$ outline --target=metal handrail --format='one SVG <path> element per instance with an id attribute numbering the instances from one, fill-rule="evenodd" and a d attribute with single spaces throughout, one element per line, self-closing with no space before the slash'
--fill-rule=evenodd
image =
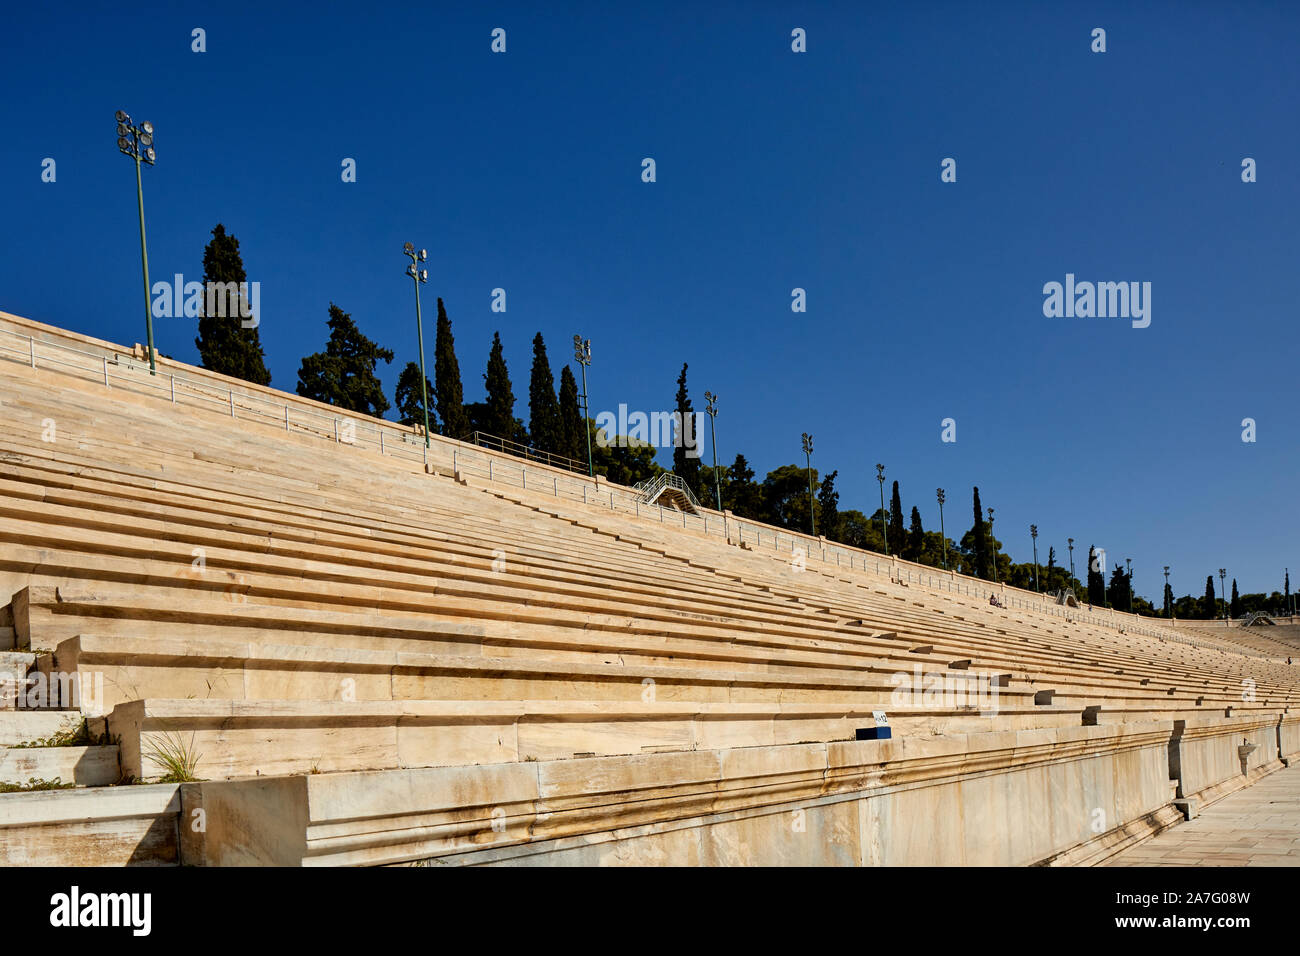
<path id="1" fill-rule="evenodd" d="M 479 431 L 475 431 L 461 441 L 529 460 L 538 461 L 544 464 L 574 472 L 586 472 L 586 466 L 579 461 L 540 449 L 534 446 L 527 446 L 517 442 Z"/>

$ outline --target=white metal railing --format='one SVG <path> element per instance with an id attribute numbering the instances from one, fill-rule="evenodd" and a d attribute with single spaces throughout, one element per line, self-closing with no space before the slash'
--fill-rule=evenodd
<path id="1" fill-rule="evenodd" d="M 954 572 L 912 565 L 898 559 L 701 508 L 699 514 L 665 511 L 662 506 L 647 506 L 636 490 L 534 467 L 531 477 L 527 464 L 441 437 L 426 445 L 422 434 L 399 424 L 347 411 L 332 414 L 221 385 L 175 370 L 151 375 L 146 361 L 116 350 L 112 355 L 87 351 L 0 327 L 0 358 L 37 368 L 50 368 L 100 383 L 107 388 L 123 387 L 166 397 L 172 404 L 198 406 L 238 421 L 251 421 L 279 428 L 288 433 L 374 451 L 384 457 L 428 464 L 449 464 L 454 471 L 525 490 L 548 492 L 558 500 L 579 501 L 645 520 L 651 520 L 708 535 L 731 536 L 760 550 L 770 545 L 774 553 L 803 551 L 805 561 L 819 555 L 821 562 L 985 601 L 994 593 L 1015 607 L 1066 619 L 1104 625 L 1139 634 L 1220 651 L 1225 648 L 1145 623 L 1150 620 L 1109 609 L 1070 609 L 1047 603 L 1044 597 L 1004 585 L 995 585 Z M 1269 657 L 1261 652 L 1232 649 L 1237 653 Z"/>

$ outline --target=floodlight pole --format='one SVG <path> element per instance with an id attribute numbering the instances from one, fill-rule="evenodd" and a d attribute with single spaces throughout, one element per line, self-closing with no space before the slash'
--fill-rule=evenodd
<path id="1" fill-rule="evenodd" d="M 1224 591 L 1224 580 L 1226 573 L 1226 569 L 1220 568 L 1219 573 L 1221 583 L 1220 590 L 1220 597 L 1224 602 L 1225 611 L 1224 616 L 1225 623 L 1228 619 L 1228 603 Z"/>
<path id="2" fill-rule="evenodd" d="M 1169 566 L 1163 566 L 1163 571 L 1165 579 L 1165 586 L 1164 601 L 1166 613 L 1166 619 L 1171 619 L 1170 594 L 1168 582 L 1169 574 Z"/>
<path id="3" fill-rule="evenodd" d="M 1132 580 L 1131 559 L 1126 558 L 1126 575 L 1128 586 L 1128 613 L 1133 614 L 1133 593 Z"/>
<path id="4" fill-rule="evenodd" d="M 422 282 L 427 282 L 427 270 L 421 271 L 417 264 L 427 258 L 427 253 L 422 248 L 417 255 L 412 244 L 407 243 L 403 252 L 412 261 L 406 273 L 412 277 L 415 290 L 417 313 L 417 329 L 424 427 L 424 441 L 426 449 L 430 447 L 430 434 L 427 387 L 427 376 L 425 370 L 425 357 L 423 344 L 422 315 L 419 287 Z"/>
<path id="5" fill-rule="evenodd" d="M 582 377 L 583 424 L 586 437 L 589 477 L 594 477 L 594 466 L 591 445 L 591 426 L 589 412 L 589 402 L 586 371 L 591 362 L 591 351 L 590 340 L 583 340 L 580 334 L 574 334 L 575 359 L 580 364 Z"/>
<path id="6" fill-rule="evenodd" d="M 995 584 L 998 584 L 998 551 L 993 533 L 994 509 L 990 507 L 987 511 L 988 516 L 990 545 L 993 549 L 993 579 Z"/>
<path id="7" fill-rule="evenodd" d="M 134 124 L 128 114 L 120 110 L 115 113 L 118 136 L 117 142 L 119 150 L 132 158 L 135 164 L 144 294 L 146 310 L 146 333 L 150 375 L 156 374 L 156 367 L 148 264 L 141 167 L 142 155 L 149 164 L 153 164 L 155 154 L 152 148 L 154 130 L 151 123 L 145 121 L 140 128 Z M 142 150 L 141 139 L 142 132 L 148 137 Z"/>
<path id="8" fill-rule="evenodd" d="M 811 455 L 813 448 L 813 436 L 805 432 L 802 436 L 802 446 L 806 456 L 807 473 L 809 488 L 810 527 L 812 536 L 816 537 L 813 483 L 811 471 Z"/>
<path id="9" fill-rule="evenodd" d="M 1074 538 L 1067 538 L 1071 571 L 1070 572 L 1070 576 L 1071 590 L 1073 590 L 1075 583 L 1075 568 L 1073 558 L 1073 550 Z"/>
<path id="10" fill-rule="evenodd" d="M 1036 547 L 1036 540 L 1038 535 L 1038 531 L 1036 525 L 1031 525 L 1030 528 L 1033 541 L 1034 571 L 1034 581 L 1035 591 L 1037 594 L 1039 590 L 1038 577 L 1038 563 Z"/>
<path id="11" fill-rule="evenodd" d="M 885 478 L 884 468 L 883 464 L 876 464 L 877 474 L 877 478 L 880 488 L 882 532 L 882 537 L 884 541 L 886 557 L 890 554 L 889 547 L 883 493 L 883 486 Z"/>
<path id="12" fill-rule="evenodd" d="M 947 570 L 947 557 L 946 534 L 944 528 L 943 507 L 945 500 L 945 493 L 943 488 L 937 488 L 937 498 L 940 512 L 941 522 L 941 541 L 942 563 L 944 570 Z"/>
<path id="13" fill-rule="evenodd" d="M 138 206 L 144 289 L 146 308 L 146 323 L 148 356 L 151 376 L 156 374 L 156 370 L 150 289 L 143 200 L 141 164 L 137 149 L 134 161 L 137 183 Z"/>
<path id="14" fill-rule="evenodd" d="M 720 479 L 717 460 L 716 439 L 717 396 L 709 391 L 705 391 L 706 411 L 711 421 L 711 434 L 713 465 L 713 469 L 715 481 L 715 492 L 717 508 L 719 512 L 723 511 L 720 492 Z"/>

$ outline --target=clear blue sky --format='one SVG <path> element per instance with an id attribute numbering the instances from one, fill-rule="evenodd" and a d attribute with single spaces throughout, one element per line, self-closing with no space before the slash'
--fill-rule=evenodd
<path id="1" fill-rule="evenodd" d="M 1283 566 L 1296 567 L 1295 289 L 1300 192 L 1300 4 L 680 3 L 647 4 L 132 4 L 112 14 L 95 5 L 11 5 L 2 37 L 6 130 L 0 153 L 0 205 L 7 226 L 0 266 L 0 309 L 127 344 L 144 339 L 133 169 L 114 147 L 114 109 L 157 125 L 158 166 L 144 170 L 151 278 L 200 279 L 202 249 L 217 221 L 238 237 L 250 279 L 262 282 L 261 335 L 275 387 L 293 391 L 300 357 L 323 346 L 330 300 L 398 356 L 382 373 L 388 393 L 417 348 L 403 241 L 429 247 L 426 318 L 437 294 L 448 304 L 468 400 L 478 400 L 492 332 L 499 328 L 524 419 L 531 337 L 542 331 L 557 374 L 575 330 L 593 339 L 592 409 L 669 409 L 683 360 L 697 407 L 706 388 L 720 393 L 720 459 L 744 452 L 759 473 L 800 459 L 800 432 L 815 433 L 815 466 L 838 469 L 842 507 L 875 507 L 877 460 L 936 528 L 935 486 L 947 488 L 946 527 L 958 537 L 971 523 L 971 486 L 997 511 L 996 530 L 1016 560 L 1029 560 L 1031 521 L 1064 561 L 1066 536 L 1134 560 L 1136 589 L 1159 601 L 1160 565 L 1171 564 L 1175 593 L 1202 593 L 1206 574 L 1227 567 L 1243 591 L 1281 589 Z M 1043 317 L 1043 285 L 1070 272 L 1082 280 L 1152 282 L 1152 322 Z M 195 320 L 158 320 L 160 350 L 194 362 Z M 807 289 L 808 313 L 791 313 L 791 288 Z M 1241 183 L 1242 157 L 1258 161 L 1258 183 Z M 490 312 L 492 288 L 507 289 L 508 313 Z M 942 158 L 957 159 L 957 183 L 940 183 Z M 507 53 L 489 51 L 492 28 L 507 29 Z M 342 158 L 357 159 L 358 182 L 340 182 Z M 808 53 L 790 51 L 792 28 L 807 30 Z M 1107 30 L 1107 53 L 1090 52 L 1092 28 Z M 656 159 L 658 182 L 641 183 L 641 159 Z M 190 52 L 192 28 L 206 29 L 207 53 Z M 957 420 L 957 443 L 939 441 L 944 417 Z M 1258 442 L 1240 441 L 1244 417 L 1258 421 Z M 57 160 L 57 182 L 41 182 L 43 158 Z"/>

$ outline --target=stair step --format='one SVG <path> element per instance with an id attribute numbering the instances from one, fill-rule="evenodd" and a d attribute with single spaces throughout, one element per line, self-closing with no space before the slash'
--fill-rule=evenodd
<path id="1" fill-rule="evenodd" d="M 78 711 L 14 710 L 16 711 L 0 711 L 0 747 L 9 747 L 21 743 L 44 740 L 59 732 L 75 728 L 84 716 Z"/>
<path id="2" fill-rule="evenodd" d="M 120 777 L 118 754 L 118 747 L 114 745 L 86 746 L 0 749 L 0 783 L 27 784 L 30 780 L 51 781 L 58 779 L 62 783 L 83 786 L 106 786 L 117 782 Z"/>

